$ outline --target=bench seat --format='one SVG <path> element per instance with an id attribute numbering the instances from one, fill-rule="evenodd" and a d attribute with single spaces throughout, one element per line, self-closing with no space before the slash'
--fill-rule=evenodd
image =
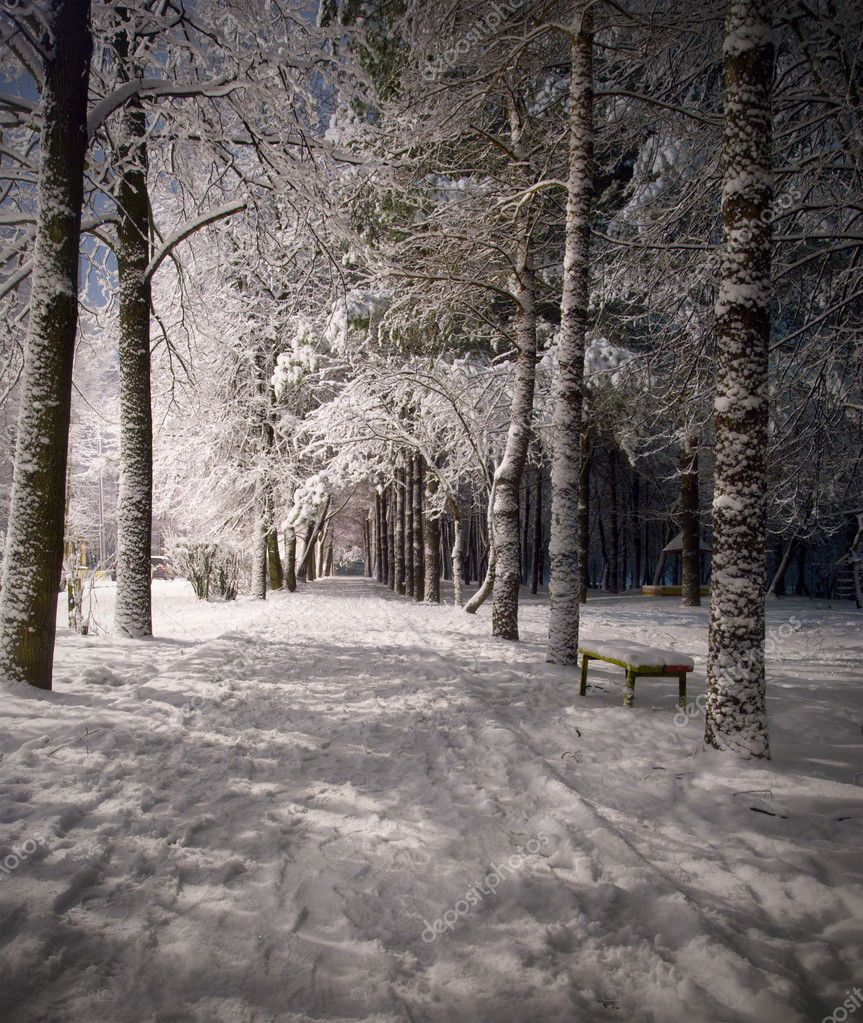
<path id="1" fill-rule="evenodd" d="M 671 650 L 651 647 L 627 641 L 614 640 L 610 641 L 583 643 L 579 648 L 582 659 L 580 696 L 586 694 L 588 664 L 590 660 L 599 660 L 625 668 L 626 673 L 625 708 L 634 706 L 635 681 L 638 676 L 659 677 L 677 677 L 679 684 L 679 706 L 685 709 L 686 693 L 686 674 L 695 668 L 692 658 Z"/>

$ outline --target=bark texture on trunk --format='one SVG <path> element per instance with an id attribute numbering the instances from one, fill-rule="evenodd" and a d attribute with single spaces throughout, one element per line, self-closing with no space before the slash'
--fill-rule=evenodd
<path id="1" fill-rule="evenodd" d="M 151 288 L 146 273 L 150 258 L 150 208 L 147 183 L 146 115 L 140 101 L 133 99 L 126 104 L 122 116 L 122 131 L 127 142 L 119 147 L 119 162 L 123 168 L 118 195 L 117 261 L 119 294 L 120 465 L 117 529 L 117 590 L 114 617 L 115 632 L 133 638 L 152 636 L 152 609 L 151 586 L 153 455 L 151 389 L 150 320 Z M 129 34 L 120 32 L 117 42 L 123 79 L 133 79 L 135 71 L 128 61 Z"/>
<path id="2" fill-rule="evenodd" d="M 437 513 L 430 510 L 426 513 L 424 533 L 424 590 L 423 597 L 426 602 L 440 603 L 440 576 L 441 572 L 440 555 L 441 540 L 440 527 L 440 519 Z M 426 504 L 427 509 L 432 509 L 435 495 L 438 488 L 438 482 L 433 473 L 427 472 L 425 482 Z"/>
<path id="3" fill-rule="evenodd" d="M 283 589 L 284 573 L 279 548 L 277 531 L 275 526 L 274 511 L 274 505 L 272 491 L 267 494 L 266 504 L 267 558 L 269 585 L 271 590 Z"/>
<path id="4" fill-rule="evenodd" d="M 404 478 L 404 543 L 405 581 L 404 591 L 407 596 L 414 597 L 414 537 L 413 506 L 414 474 L 415 464 L 413 455 L 408 454 L 405 459 Z"/>
<path id="5" fill-rule="evenodd" d="M 486 571 L 482 582 L 478 590 L 467 602 L 464 606 L 465 613 L 475 614 L 492 593 L 495 585 L 496 563 L 496 553 L 494 535 L 491 519 L 495 496 L 496 481 L 493 481 L 487 510 L 489 519 L 489 539 L 490 543 L 488 553 Z"/>
<path id="6" fill-rule="evenodd" d="M 386 556 L 386 530 L 385 505 L 383 495 L 377 490 L 375 499 L 376 517 L 376 578 L 379 583 L 384 583 L 387 577 Z"/>
<path id="7" fill-rule="evenodd" d="M 593 172 L 593 42 L 589 1 L 575 0 L 571 52 L 569 157 L 563 286 L 558 357 L 559 374 L 552 421 L 550 564 L 550 607 L 547 661 L 560 664 L 578 663 L 580 582 L 578 508 L 585 348 L 589 294 L 589 246 Z"/>
<path id="8" fill-rule="evenodd" d="M 251 594 L 254 599 L 266 600 L 267 578 L 267 541 L 266 502 L 263 495 L 259 495 L 256 500 L 252 561 Z"/>
<path id="9" fill-rule="evenodd" d="M 292 528 L 286 531 L 285 540 L 285 562 L 284 587 L 290 592 L 295 592 L 297 587 L 296 570 L 296 547 L 297 543 L 295 530 Z"/>
<path id="10" fill-rule="evenodd" d="M 386 494 L 387 549 L 387 585 L 394 590 L 396 585 L 395 580 L 395 528 L 396 508 L 394 496 L 394 485 L 390 484 L 387 489 Z"/>
<path id="11" fill-rule="evenodd" d="M 539 466 L 537 472 L 534 485 L 535 489 L 535 500 L 532 559 L 531 588 L 532 594 L 536 595 L 542 579 L 542 513 L 543 493 L 542 466 Z"/>
<path id="12" fill-rule="evenodd" d="M 715 470 L 713 512 L 713 563 L 707 672 L 708 682 L 705 741 L 709 745 L 753 758 L 770 756 L 765 703 L 764 648 L 764 596 L 766 561 L 766 483 L 764 454 L 767 444 L 767 381 L 770 326 L 771 97 L 774 58 L 771 31 L 771 5 L 765 0 L 728 0 L 724 49 L 723 252 L 720 288 L 716 306 L 717 378 L 715 405 Z"/>
<path id="13" fill-rule="evenodd" d="M 520 490 L 530 437 L 535 383 L 537 343 L 535 301 L 535 282 L 528 223 L 521 222 L 517 253 L 518 305 L 516 320 L 517 351 L 516 355 L 510 421 L 504 453 L 495 475 L 496 487 L 493 508 L 493 525 L 496 553 L 492 613 L 492 630 L 495 637 L 510 640 L 519 640 L 518 615 L 520 577 L 519 550 L 520 533 L 519 526 Z"/>
<path id="14" fill-rule="evenodd" d="M 5 677 L 44 689 L 51 689 L 57 603 L 63 553 L 64 506 L 74 347 L 78 314 L 78 265 L 84 165 L 87 142 L 87 97 L 92 47 L 89 0 L 56 0 L 43 8 L 52 33 L 44 39 L 45 57 L 41 103 L 40 167 L 37 196 L 37 217 L 31 288 L 29 328 L 20 397 L 20 408 L 0 610 L 0 671 Z"/>
<path id="15" fill-rule="evenodd" d="M 461 515 L 461 510 L 456 500 L 452 499 L 449 504 L 453 522 L 453 542 L 451 556 L 453 569 L 452 573 L 454 593 L 454 603 L 457 608 L 463 604 L 463 568 L 464 564 L 463 535 Z"/>
<path id="16" fill-rule="evenodd" d="M 399 468 L 396 473 L 395 496 L 395 520 L 394 533 L 395 555 L 395 591 L 401 594 L 405 594 L 405 477 L 404 468 Z"/>
<path id="17" fill-rule="evenodd" d="M 423 493 L 426 482 L 426 475 L 422 456 L 417 455 L 414 460 L 412 504 L 412 517 L 413 527 L 412 540 L 413 546 L 414 580 L 413 596 L 415 600 L 420 601 L 424 599 L 425 584 L 424 557 L 424 534 Z"/>

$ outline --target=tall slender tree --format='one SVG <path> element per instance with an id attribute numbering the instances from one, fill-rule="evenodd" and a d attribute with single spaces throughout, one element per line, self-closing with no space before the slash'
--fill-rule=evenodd
<path id="1" fill-rule="evenodd" d="M 117 155 L 120 177 L 117 201 L 119 221 L 116 246 L 119 310 L 120 441 L 121 447 L 117 549 L 117 589 L 114 620 L 115 631 L 132 639 L 152 636 L 151 559 L 152 535 L 153 457 L 151 389 L 150 320 L 151 288 L 148 267 L 150 259 L 150 205 L 147 181 L 148 163 L 145 108 L 137 94 L 128 101 L 121 112 L 121 140 Z M 120 80 L 130 82 L 141 74 L 130 59 L 134 43 L 133 31 L 127 15 L 115 39 Z"/>
<path id="2" fill-rule="evenodd" d="M 57 601 L 62 561 L 67 453 L 71 408 L 72 372 L 78 316 L 78 272 L 84 168 L 87 139 L 87 106 L 92 48 L 89 0 L 56 0 L 31 18 L 24 7 L 5 16 L 28 19 L 29 24 L 16 26 L 36 40 L 42 65 L 40 156 L 35 250 L 31 285 L 30 318 L 22 385 L 12 493 L 0 610 L 0 671 L 9 678 L 44 689 L 51 689 Z"/>
<path id="3" fill-rule="evenodd" d="M 553 414 L 553 448 L 551 469 L 550 610 L 547 658 L 551 663 L 574 664 L 578 661 L 580 581 L 579 536 L 579 492 L 585 347 L 589 296 L 589 247 L 591 202 L 593 187 L 593 42 L 590 3 L 576 0 L 571 35 L 570 117 L 564 273 L 558 355 L 558 381 Z"/>
<path id="4" fill-rule="evenodd" d="M 771 93 L 774 57 L 770 18 L 771 6 L 766 0 L 728 0 L 724 43 L 723 242 L 721 281 L 716 307 L 717 347 L 717 382 L 715 404 L 715 466 L 713 512 L 713 567 L 710 612 L 706 743 L 750 757 L 769 757 L 764 668 L 764 616 L 766 557 L 766 484 L 764 454 L 767 444 L 768 401 L 767 386 L 771 290 Z"/>

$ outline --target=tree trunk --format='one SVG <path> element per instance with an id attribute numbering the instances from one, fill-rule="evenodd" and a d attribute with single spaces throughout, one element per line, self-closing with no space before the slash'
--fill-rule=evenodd
<path id="1" fill-rule="evenodd" d="M 414 561 L 413 510 L 414 501 L 413 497 L 414 487 L 414 456 L 410 454 L 405 457 L 404 480 L 404 538 L 405 584 L 404 591 L 407 596 L 414 598 L 414 579 L 415 565 Z"/>
<path id="2" fill-rule="evenodd" d="M 381 492 L 376 490 L 375 506 L 377 515 L 376 520 L 376 578 L 379 583 L 386 582 L 387 574 L 386 555 L 387 551 L 386 542 L 386 524 L 384 496 Z"/>
<path id="3" fill-rule="evenodd" d="M 146 116 L 140 100 L 130 99 L 122 113 L 122 130 L 125 141 L 118 149 L 118 164 L 122 168 L 117 203 L 120 220 L 117 232 L 120 410 L 120 468 L 117 529 L 117 589 L 114 616 L 115 632 L 133 638 L 152 636 L 151 558 L 152 536 L 152 492 L 153 488 L 150 327 L 151 288 L 146 273 L 150 258 L 150 210 L 147 182 Z M 128 61 L 129 34 L 121 30 L 116 37 L 121 75 L 127 81 L 135 76 L 136 70 Z"/>
<path id="4" fill-rule="evenodd" d="M 523 481 L 524 498 L 523 505 L 523 513 L 520 518 L 521 526 L 520 567 L 520 585 L 527 585 L 530 578 L 530 521 L 531 501 L 530 496 L 531 492 L 530 471 L 526 470 Z"/>
<path id="5" fill-rule="evenodd" d="M 808 595 L 805 579 L 806 557 L 806 543 L 801 541 L 798 545 L 797 554 L 795 591 L 795 596 L 801 597 Z"/>
<path id="6" fill-rule="evenodd" d="M 535 491 L 534 496 L 534 509 L 532 563 L 531 586 L 531 594 L 536 595 L 542 579 L 542 508 L 543 496 L 542 467 L 540 466 L 537 471 L 534 484 Z"/>
<path id="7" fill-rule="evenodd" d="M 569 158 L 563 282 L 558 358 L 559 373 L 552 420 L 553 447 L 551 473 L 550 582 L 550 607 L 547 661 L 571 666 L 578 663 L 579 609 L 581 590 L 578 517 L 583 401 L 584 362 L 589 294 L 589 247 L 593 173 L 593 42 L 590 0 L 574 0 L 572 25 L 569 130 Z"/>
<path id="8" fill-rule="evenodd" d="M 326 574 L 326 551 L 328 543 L 330 530 L 328 521 L 319 533 L 317 544 L 317 561 L 316 574 L 318 578 L 323 578 Z"/>
<path id="9" fill-rule="evenodd" d="M 579 603 L 586 603 L 588 591 L 588 573 L 590 518 L 590 448 L 589 429 L 583 426 L 579 440 L 581 455 L 579 469 L 578 511 L 578 549 L 579 571 Z"/>
<path id="10" fill-rule="evenodd" d="M 420 601 L 424 599 L 425 586 L 424 575 L 424 536 L 423 493 L 426 475 L 422 456 L 416 455 L 414 462 L 412 503 L 413 501 L 413 512 L 412 516 L 413 526 L 412 540 L 413 544 L 414 582 L 413 596 L 415 600 Z"/>
<path id="11" fill-rule="evenodd" d="M 493 592 L 495 583 L 496 565 L 496 555 L 494 533 L 490 520 L 489 525 L 489 536 L 490 544 L 488 554 L 488 559 L 485 576 L 480 587 L 464 606 L 465 613 L 475 614 Z M 491 519 L 495 496 L 495 491 L 497 484 L 496 479 L 492 484 L 492 491 L 490 496 L 487 510 L 489 519 Z"/>
<path id="12" fill-rule="evenodd" d="M 266 504 L 263 494 L 256 497 L 256 509 L 254 529 L 254 543 L 252 555 L 252 571 L 251 594 L 254 599 L 266 600 L 267 582 L 267 537 Z"/>
<path id="13" fill-rule="evenodd" d="M 387 542 L 387 585 L 394 591 L 396 587 L 395 564 L 395 537 L 396 503 L 394 497 L 394 484 L 390 484 L 387 489 L 386 498 Z"/>
<path id="14" fill-rule="evenodd" d="M 453 543 L 451 555 L 453 570 L 454 603 L 456 607 L 462 606 L 463 601 L 462 577 L 464 560 L 463 555 L 463 540 L 461 516 L 461 511 L 457 501 L 451 500 L 450 505 L 453 522 Z"/>
<path id="15" fill-rule="evenodd" d="M 296 531 L 292 528 L 285 532 L 285 562 L 284 587 L 290 592 L 295 592 L 297 587 L 296 572 Z"/>
<path id="16" fill-rule="evenodd" d="M 320 516 L 314 526 L 307 531 L 303 553 L 297 573 L 300 577 L 305 577 L 306 581 L 312 581 L 316 578 L 315 569 L 315 546 L 326 524 L 331 501 L 331 496 L 327 495 L 324 500 Z"/>
<path id="17" fill-rule="evenodd" d="M 640 476 L 636 467 L 632 475 L 632 510 L 633 532 L 633 586 L 637 591 L 641 588 L 643 580 L 643 547 Z"/>
<path id="18" fill-rule="evenodd" d="M 452 546 L 450 521 L 448 516 L 442 515 L 440 519 L 441 551 L 442 576 L 444 580 L 450 581 L 453 579 Z"/>
<path id="19" fill-rule="evenodd" d="M 527 214 L 524 209 L 519 213 L 517 226 L 516 281 L 518 305 L 516 315 L 516 352 L 510 422 L 503 456 L 495 474 L 496 487 L 492 512 L 495 554 L 492 618 L 492 634 L 501 639 L 518 640 L 518 610 L 520 579 L 519 566 L 519 516 L 520 490 L 531 430 L 536 369 L 537 336 L 536 330 L 535 295 L 536 287 Z M 522 158 L 522 129 L 518 116 L 511 111 L 511 134 L 514 152 Z"/>
<path id="20" fill-rule="evenodd" d="M 441 541 L 439 513 L 434 508 L 434 500 L 438 487 L 438 482 L 433 473 L 427 471 L 425 482 L 426 504 L 427 511 L 425 520 L 424 539 L 424 598 L 425 602 L 440 603 L 440 577 L 441 573 L 440 552 Z"/>
<path id="21" fill-rule="evenodd" d="M 660 549 L 658 556 L 657 563 L 653 579 L 653 586 L 661 586 L 665 575 L 667 556 L 663 549 Z"/>
<path id="22" fill-rule="evenodd" d="M 616 448 L 612 445 L 608 451 L 609 520 L 608 557 L 608 593 L 619 593 L 619 574 L 618 555 L 620 542 L 618 490 L 617 470 L 618 456 Z"/>
<path id="23" fill-rule="evenodd" d="M 700 607 L 700 574 L 699 484 L 698 479 L 698 438 L 690 435 L 685 437 L 681 444 L 679 468 L 680 476 L 682 519 L 682 565 L 681 602 L 682 606 Z"/>
<path id="24" fill-rule="evenodd" d="M 46 52 L 41 104 L 40 169 L 38 184 L 36 236 L 31 283 L 29 332 L 20 395 L 20 408 L 0 610 L 0 670 L 7 678 L 45 689 L 51 689 L 57 603 L 63 553 L 64 498 L 70 417 L 73 356 L 78 314 L 78 262 L 86 137 L 87 99 L 92 41 L 89 28 L 90 0 L 56 0 L 40 9 L 51 27 L 42 40 Z"/>
<path id="25" fill-rule="evenodd" d="M 405 594 L 405 476 L 403 468 L 399 468 L 396 473 L 395 494 L 395 524 L 394 533 L 395 555 L 395 587 L 397 593 Z"/>
<path id="26" fill-rule="evenodd" d="M 278 541 L 278 536 L 274 519 L 274 508 L 272 490 L 267 494 L 266 505 L 266 526 L 267 560 L 270 590 L 279 590 L 283 588 L 284 576 Z"/>
<path id="27" fill-rule="evenodd" d="M 373 509 L 374 521 L 372 531 L 374 546 L 372 556 L 374 559 L 374 566 L 372 570 L 372 578 L 379 582 L 383 582 L 383 545 L 381 541 L 380 530 L 380 494 L 375 488 Z"/>
<path id="28" fill-rule="evenodd" d="M 771 91 L 773 64 L 770 4 L 765 0 L 728 0 L 726 17 L 723 164 L 723 253 L 720 288 L 716 306 L 717 370 L 715 409 L 715 471 L 713 513 L 713 563 L 707 672 L 708 682 L 705 741 L 716 748 L 732 750 L 748 757 L 769 757 L 764 670 L 764 605 L 766 522 L 767 375 L 770 328 Z"/>
<path id="29" fill-rule="evenodd" d="M 775 574 L 768 589 L 768 594 L 775 598 L 785 595 L 785 577 L 793 555 L 797 546 L 797 534 L 795 533 L 791 538 L 785 548 L 784 552 L 779 560 Z"/>

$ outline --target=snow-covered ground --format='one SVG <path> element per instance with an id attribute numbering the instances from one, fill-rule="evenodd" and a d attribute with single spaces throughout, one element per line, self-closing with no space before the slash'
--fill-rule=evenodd
<path id="1" fill-rule="evenodd" d="M 639 679 L 635 710 L 623 710 L 623 671 L 591 664 L 589 695 L 579 699 L 577 673 L 544 664 L 545 602 L 526 600 L 520 645 L 493 641 L 487 615 L 414 604 L 364 580 L 326 580 L 261 603 L 200 604 L 186 583 L 156 583 L 155 640 L 144 643 L 60 634 L 54 693 L 4 692 L 0 712 L 0 858 L 16 865 L 0 875 L 0 1014 L 7 1023 L 181 1023 L 372 1020 L 382 1023 L 554 1023 L 558 1021 L 818 1021 L 863 983 L 863 768 L 863 615 L 843 606 L 784 600 L 770 606 L 769 702 L 774 760 L 748 765 L 701 749 L 703 714 L 676 715 L 676 681 Z M 707 609 L 681 610 L 672 599 L 594 598 L 584 612 L 582 636 L 599 640 L 627 639 L 694 655 L 690 700 L 703 693 Z M 99 588 L 97 622 L 110 622 L 112 588 Z"/>

